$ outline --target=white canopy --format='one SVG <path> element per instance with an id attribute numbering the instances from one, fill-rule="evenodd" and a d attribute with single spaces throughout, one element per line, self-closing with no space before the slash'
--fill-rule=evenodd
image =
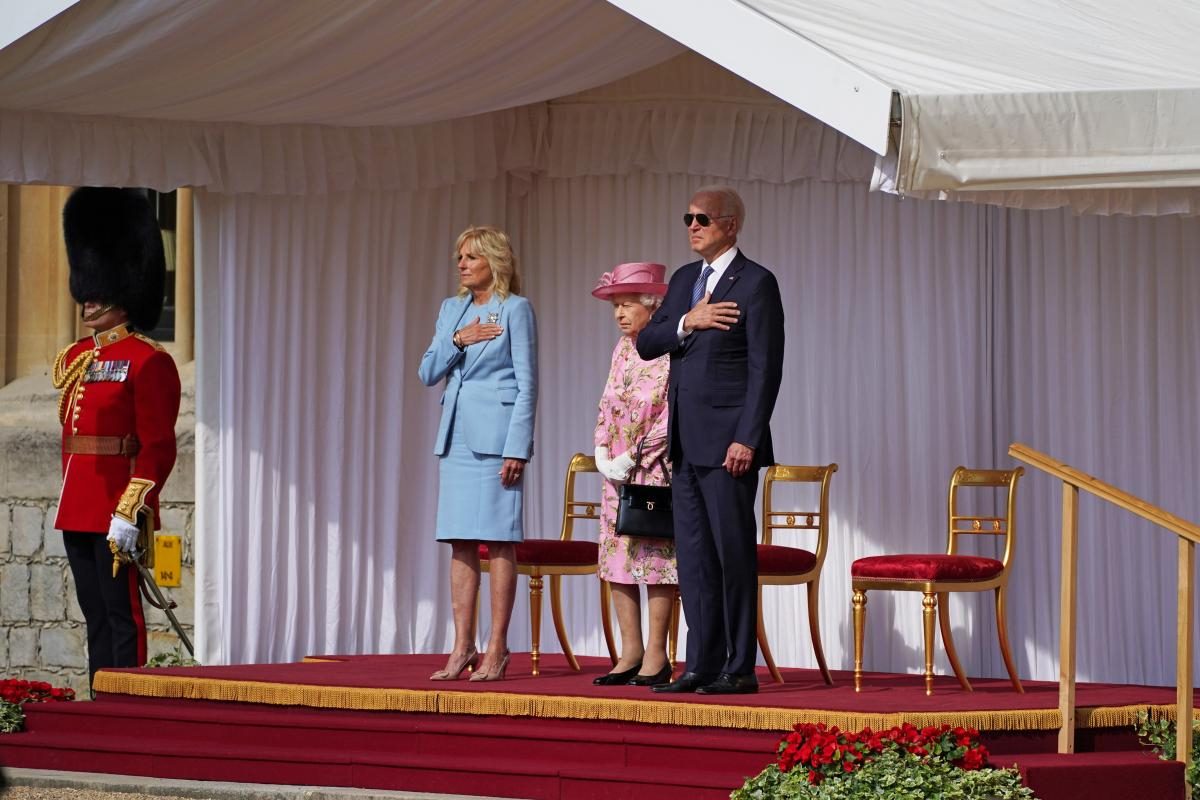
<path id="1" fill-rule="evenodd" d="M 83 2 L 0 54 L 0 108 L 46 112 L 204 122 L 237 122 L 261 125 L 306 123 L 333 126 L 393 126 L 445 120 L 529 104 L 605 83 L 675 55 L 681 48 L 628 16 L 599 1 L 561 0 L 515 3 L 504 0 L 328 3 L 323 0 L 268 0 L 252 3 L 225 0 L 197 3 L 184 0 L 126 0 L 122 2 Z"/>
<path id="2" fill-rule="evenodd" d="M 390 188 L 437 184 L 495 173 L 497 163 L 526 167 L 541 134 L 535 103 L 606 83 L 678 55 L 682 47 L 601 0 L 426 0 L 422 2 L 329 3 L 324 0 L 215 0 L 199 3 L 182 0 L 82 1 L 0 52 L 0 181 L 135 185 L 164 189 L 186 184 L 230 192 L 307 193 L 368 186 Z M 483 134 L 476 124 L 454 127 L 448 121 L 499 110 Z"/>
<path id="3" fill-rule="evenodd" d="M 74 4 L 77 0 L 24 0 L 20 3 L 9 3 L 4 7 L 5 15 L 0 20 L 0 48 L 4 47 L 36 28 L 66 8 Z"/>
<path id="4" fill-rule="evenodd" d="M 878 164 L 875 187 L 903 194 L 963 199 L 1027 207 L 1070 205 L 1077 210 L 1107 213 L 1197 213 L 1200 209 L 1200 5 L 1164 0 L 1121 2 L 1114 0 L 1015 0 L 1001 4 L 978 0 L 733 0 L 611 0 L 644 21 L 885 156 Z M 893 91 L 898 99 L 899 135 L 888 133 Z"/>
<path id="5" fill-rule="evenodd" d="M 163 188 L 186 183 L 225 190 L 316 191 L 354 186 L 364 176 L 375 185 L 429 185 L 438 170 L 469 170 L 537 146 L 539 120 L 519 114 L 496 118 L 494 141 L 462 140 L 445 127 L 411 128 L 492 111 L 511 110 L 613 81 L 691 48 L 880 153 L 873 186 L 898 193 L 1030 207 L 1061 206 L 1099 213 L 1200 213 L 1200 7 L 1163 0 L 1136 3 L 1021 0 L 999 6 L 982 0 L 610 0 L 437 0 L 330 4 L 319 0 L 190 3 L 185 0 L 83 0 L 0 51 L 0 180 L 13 182 L 136 183 Z M 319 154 L 336 174 L 289 170 L 290 156 Z M 407 163 L 419 138 L 439 143 L 448 159 Z M 48 12 L 68 4 L 45 2 Z"/>

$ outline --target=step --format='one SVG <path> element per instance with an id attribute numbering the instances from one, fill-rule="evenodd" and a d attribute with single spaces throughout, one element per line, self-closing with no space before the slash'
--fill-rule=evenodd
<path id="1" fill-rule="evenodd" d="M 669 761 L 682 768 L 711 769 L 760 769 L 776 752 L 779 733 L 694 729 L 621 722 L 588 722 L 502 717 L 469 717 L 446 715 L 247 708 L 216 703 L 203 710 L 192 704 L 182 707 L 97 702 L 73 704 L 48 704 L 28 710 L 27 731 L 32 734 L 69 737 L 84 728 L 96 736 L 120 736 L 133 727 L 158 740 L 256 749 L 264 742 L 295 748 L 308 748 L 317 740 L 337 741 L 337 746 L 362 752 L 453 752 L 468 748 L 472 753 L 520 758 L 521 752 L 536 751 L 540 757 L 552 756 L 565 765 L 615 761 L 633 766 L 651 766 Z"/>
<path id="2" fill-rule="evenodd" d="M 561 776 L 563 797 L 572 800 L 727 800 L 732 791 L 742 785 L 746 776 L 738 772 L 715 775 L 661 765 L 653 767 L 630 767 L 617 770 L 596 768 L 562 770 Z M 754 769 L 751 774 L 758 774 L 765 762 Z"/>
<path id="3" fill-rule="evenodd" d="M 259 746 L 247 752 L 238 746 L 205 745 L 169 740 L 156 741 L 148 752 L 144 736 L 98 738 L 92 731 L 70 735 L 27 732 L 6 736 L 0 743 L 1 760 L 7 765 L 35 769 L 54 769 L 180 779 L 253 783 L 360 787 L 469 794 L 485 791 L 490 796 L 547 800 L 597 798 L 612 800 L 652 798 L 688 800 L 724 799 L 743 780 L 742 771 L 725 769 L 709 770 L 672 767 L 566 767 L 552 754 L 538 748 L 516 757 L 487 757 L 476 754 L 391 753 L 361 752 L 343 748 Z M 761 769 L 761 758 L 753 770 Z"/>
<path id="4" fill-rule="evenodd" d="M 991 758 L 994 766 L 1010 766 L 1015 763 L 1025 782 L 1040 800 L 1077 800 L 1082 797 L 1091 800 L 1181 800 L 1185 797 L 1183 763 L 1162 760 L 1145 750 L 1133 751 L 1063 754 L 1051 753 L 1017 754 Z"/>
<path id="5" fill-rule="evenodd" d="M 64 769 L 204 780 L 364 787 L 555 800 L 704 800 L 721 798 L 772 760 L 778 734 L 602 722 L 254 707 L 221 704 L 114 703 L 100 702 L 30 706 L 27 732 L 0 737 L 0 763 L 38 769 Z M 993 753 L 995 766 L 1016 766 L 1041 800 L 1183 798 L 1182 764 L 1161 761 L 1145 750 L 1065 754 L 1050 753 Z"/>

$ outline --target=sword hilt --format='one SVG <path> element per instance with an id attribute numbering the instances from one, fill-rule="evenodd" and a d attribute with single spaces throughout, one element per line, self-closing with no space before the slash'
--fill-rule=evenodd
<path id="1" fill-rule="evenodd" d="M 110 540 L 108 544 L 110 552 L 113 554 L 112 571 L 112 578 L 116 578 L 122 565 L 132 563 L 139 563 L 142 555 L 144 551 L 136 550 L 127 553 L 121 550 L 116 542 Z"/>

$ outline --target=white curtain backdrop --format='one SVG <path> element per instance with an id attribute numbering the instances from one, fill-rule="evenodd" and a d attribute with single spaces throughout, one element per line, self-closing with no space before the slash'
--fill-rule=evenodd
<path id="1" fill-rule="evenodd" d="M 197 348 L 198 458 L 197 528 L 198 639 L 202 663 L 290 660 L 309 652 L 400 652 L 440 645 L 447 598 L 438 597 L 435 571 L 440 555 L 430 534 L 438 487 L 431 454 L 435 393 L 418 391 L 415 371 L 437 313 L 434 301 L 453 290 L 450 250 L 463 219 L 505 220 L 505 181 L 483 181 L 464 186 L 414 192 L 280 197 L 198 194 L 198 257 L 204 265 L 196 290 L 203 320 Z"/>
<path id="2" fill-rule="evenodd" d="M 1024 441 L 1184 518 L 1200 521 L 1200 416 L 1196 402 L 1200 394 L 1200 284 L 1200 225 L 1192 218 L 1166 217 L 1149 219 L 1076 217 L 1060 212 L 1014 212 L 992 209 L 988 217 L 994 240 L 997 350 L 993 365 L 999 401 L 994 423 L 998 443 Z M 1177 565 L 1175 536 L 1081 492 L 1078 650 L 1081 676 L 1174 684 Z M 1021 632 L 1026 658 L 1046 678 L 1056 675 L 1061 491 L 1057 481 L 1035 473 L 1023 489 L 1021 521 L 1025 528 L 1013 592 L 1019 603 L 1012 624 Z"/>
<path id="3" fill-rule="evenodd" d="M 1027 442 L 1189 519 L 1200 518 L 1194 486 L 1200 467 L 1195 401 L 1200 389 L 1197 253 L 1200 225 L 1196 220 L 1097 218 L 910 200 L 868 193 L 869 156 L 800 114 L 733 99 L 674 128 L 670 99 L 631 112 L 595 95 L 550 106 L 540 166 L 433 186 L 291 195 L 198 193 L 197 508 L 197 641 L 204 664 L 290 660 L 316 653 L 445 652 L 451 640 L 447 549 L 432 541 L 437 483 L 432 444 L 439 394 L 414 378 L 441 300 L 455 289 L 450 252 L 455 235 L 470 223 L 497 223 L 513 233 L 526 289 L 539 317 L 541 386 L 534 460 L 528 475 L 527 536 L 557 536 L 562 472 L 571 453 L 589 450 L 596 403 L 616 333 L 608 309 L 588 294 L 600 273 L 625 260 L 659 260 L 673 268 L 691 259 L 680 218 L 692 189 L 707 181 L 732 181 L 747 201 L 748 219 L 740 245 L 749 256 L 776 269 L 784 296 L 788 335 L 785 377 L 773 424 L 781 461 L 840 464 L 832 485 L 832 544 L 822 585 L 821 625 L 831 667 L 851 667 L 849 564 L 864 554 L 937 551 L 944 547 L 945 486 L 955 465 L 1009 466 L 1008 443 Z M 1161 532 L 1085 499 L 1081 551 L 1079 662 L 1081 679 L 1172 683 L 1174 542 Z M 1021 675 L 1044 680 L 1057 677 L 1058 486 L 1033 473 L 1022 481 L 1010 627 Z M 921 665 L 920 598 L 874 593 L 868 617 L 867 668 L 917 672 Z M 1003 675 L 989 595 L 952 601 L 958 652 L 972 675 Z M 783 665 L 813 667 L 801 592 L 772 586 L 764 604 L 776 660 Z M 603 654 L 594 578 L 565 579 L 568 630 L 577 653 Z M 527 587 L 522 579 L 510 644 L 529 649 Z M 558 650 L 548 621 L 541 635 L 545 651 Z"/>

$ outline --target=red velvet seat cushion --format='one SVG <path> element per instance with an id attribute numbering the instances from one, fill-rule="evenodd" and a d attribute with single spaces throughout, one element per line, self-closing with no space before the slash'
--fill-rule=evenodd
<path id="1" fill-rule="evenodd" d="M 528 539 L 516 544 L 516 559 L 519 564 L 546 566 L 578 566 L 595 565 L 598 560 L 598 543 L 589 541 L 564 541 L 557 539 Z M 488 545 L 480 544 L 479 553 L 481 559 L 488 559 Z"/>
<path id="2" fill-rule="evenodd" d="M 758 571 L 760 575 L 781 575 L 805 573 L 812 569 L 816 563 L 816 555 L 808 550 L 797 548 L 775 545 L 764 545 L 760 544 L 757 548 Z"/>
<path id="3" fill-rule="evenodd" d="M 963 555 L 929 554 L 904 554 L 866 557 L 853 561 L 851 569 L 852 577 L 891 580 L 940 581 L 981 581 L 996 577 L 1003 569 L 1003 563 L 995 559 Z"/>

